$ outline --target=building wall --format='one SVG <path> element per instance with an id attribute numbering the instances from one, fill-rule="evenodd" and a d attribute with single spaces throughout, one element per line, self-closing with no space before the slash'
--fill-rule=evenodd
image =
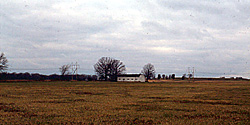
<path id="1" fill-rule="evenodd" d="M 146 79 L 144 75 L 140 75 L 139 77 L 118 77 L 117 79 L 118 83 L 119 81 L 122 82 L 120 81 L 131 82 L 145 82 Z"/>
<path id="2" fill-rule="evenodd" d="M 139 82 L 139 77 L 118 77 L 118 80 L 116 81 L 130 81 L 133 82 L 131 81 L 138 82 Z"/>
<path id="3" fill-rule="evenodd" d="M 146 77 L 144 75 L 140 75 L 139 77 L 139 81 L 142 82 L 146 82 Z"/>

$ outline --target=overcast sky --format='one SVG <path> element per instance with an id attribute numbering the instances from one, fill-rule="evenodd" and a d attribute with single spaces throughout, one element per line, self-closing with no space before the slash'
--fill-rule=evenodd
<path id="1" fill-rule="evenodd" d="M 93 66 L 102 56 L 112 57 L 120 60 L 126 65 L 127 73 L 140 73 L 144 65 L 151 62 L 155 67 L 157 73 L 175 73 L 179 76 L 187 72 L 188 67 L 195 67 L 196 76 L 211 76 L 215 77 L 226 76 L 241 76 L 250 78 L 250 0 L 1 0 L 0 5 L 0 52 L 4 52 L 9 62 L 9 72 L 34 72 L 48 74 L 59 73 L 59 66 L 73 62 L 77 62 L 80 66 L 79 73 L 88 74 L 94 74 Z"/>

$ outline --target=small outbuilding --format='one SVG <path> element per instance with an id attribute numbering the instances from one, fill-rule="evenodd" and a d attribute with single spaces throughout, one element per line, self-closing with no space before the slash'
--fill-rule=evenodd
<path id="1" fill-rule="evenodd" d="M 120 82 L 145 82 L 146 81 L 146 77 L 142 74 L 121 74 L 123 75 L 118 75 L 117 77 L 117 81 Z"/>

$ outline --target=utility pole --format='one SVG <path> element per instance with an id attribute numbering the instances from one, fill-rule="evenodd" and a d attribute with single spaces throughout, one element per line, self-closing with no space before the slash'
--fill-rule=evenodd
<path id="1" fill-rule="evenodd" d="M 74 70 L 74 66 L 72 61 L 71 65 L 72 71 L 72 82 L 73 80 Z"/>
<path id="2" fill-rule="evenodd" d="M 194 76 L 195 70 L 195 68 L 193 66 L 192 76 L 193 74 L 193 83 L 195 80 Z"/>
<path id="3" fill-rule="evenodd" d="M 188 67 L 188 80 L 190 83 L 190 67 Z"/>
<path id="4" fill-rule="evenodd" d="M 193 77 L 193 83 L 195 79 L 195 77 L 194 79 L 195 71 L 195 67 L 192 67 L 192 70 L 191 67 L 188 67 L 188 81 L 190 82 Z"/>
<path id="5" fill-rule="evenodd" d="M 71 63 L 72 71 L 72 80 L 74 80 L 73 75 L 74 77 L 74 73 L 76 76 L 76 81 L 77 79 L 77 73 L 78 67 L 80 67 L 77 63 L 77 61 L 74 65 L 74 63 Z"/>
<path id="6" fill-rule="evenodd" d="M 75 72 L 76 70 L 76 79 L 77 81 L 77 77 L 78 73 L 77 75 L 78 65 L 80 67 L 77 63 L 77 61 L 75 66 L 76 66 Z"/>

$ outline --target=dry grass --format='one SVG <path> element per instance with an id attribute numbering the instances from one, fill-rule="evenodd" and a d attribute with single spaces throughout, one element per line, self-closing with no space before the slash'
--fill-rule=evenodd
<path id="1" fill-rule="evenodd" d="M 206 81 L 191 83 L 184 81 L 160 82 L 158 83 L 120 83 L 98 82 L 30 82 L 0 83 L 0 124 L 69 124 L 250 124 L 250 82 L 244 81 Z"/>

